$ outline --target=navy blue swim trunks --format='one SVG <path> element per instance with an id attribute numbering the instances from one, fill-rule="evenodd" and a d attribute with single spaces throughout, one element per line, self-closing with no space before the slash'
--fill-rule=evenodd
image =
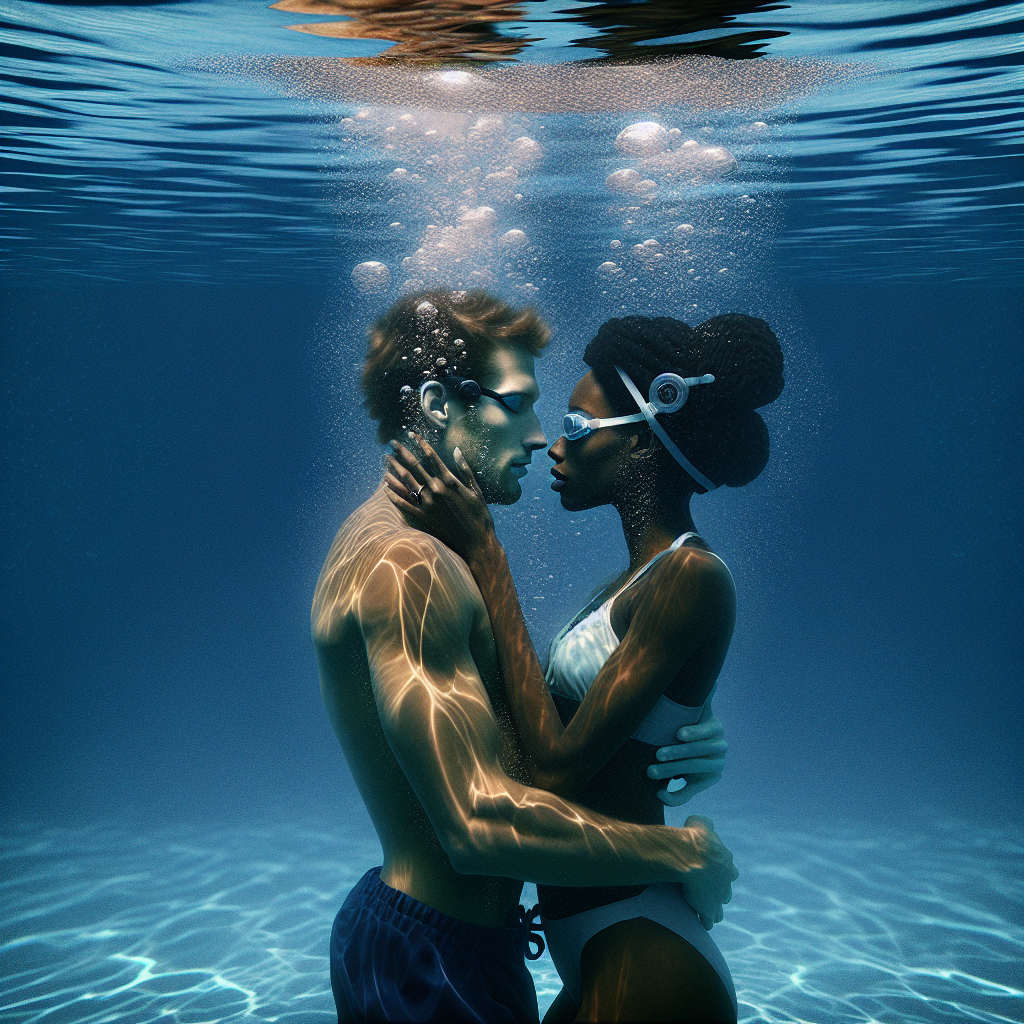
<path id="1" fill-rule="evenodd" d="M 517 927 L 482 927 L 450 917 L 381 882 L 379 866 L 367 872 L 350 893 L 333 924 L 330 947 L 331 981 L 340 1020 L 348 1019 L 345 1007 L 357 1021 L 537 1022 L 539 1017 L 535 988 L 524 958 L 536 959 L 543 948 L 542 940 L 530 931 L 531 916 L 521 910 Z M 538 943 L 538 952 L 531 952 L 529 942 Z"/>

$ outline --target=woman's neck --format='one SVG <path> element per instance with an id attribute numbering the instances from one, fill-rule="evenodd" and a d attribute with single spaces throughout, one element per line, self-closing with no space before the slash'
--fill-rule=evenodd
<path id="1" fill-rule="evenodd" d="M 666 550 L 679 535 L 696 531 L 689 507 L 691 494 L 687 494 L 672 501 L 656 500 L 650 504 L 643 502 L 625 502 L 621 507 L 617 507 L 630 560 L 630 572 L 638 569 L 661 551 Z"/>

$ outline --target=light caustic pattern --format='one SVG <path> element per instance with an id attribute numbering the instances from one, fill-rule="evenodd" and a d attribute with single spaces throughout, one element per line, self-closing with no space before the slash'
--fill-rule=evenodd
<path id="1" fill-rule="evenodd" d="M 336 1018 L 329 986 L 327 944 L 332 918 L 362 871 L 381 860 L 375 839 L 353 824 L 279 820 L 268 826 L 226 827 L 209 821 L 174 829 L 8 827 L 1 845 L 0 1017 L 6 1024 L 171 1021 L 216 1024 L 333 1024 Z M 1019 913 L 1024 894 L 1019 868 L 1023 838 L 1004 828 L 983 829 L 955 821 L 882 831 L 856 824 L 806 822 L 795 828 L 718 814 L 743 870 L 724 922 L 713 930 L 735 976 L 742 1024 L 958 1024 L 1021 1021 L 1024 1011 L 1020 965 L 1024 960 L 1024 936 Z M 531 964 L 543 1013 L 559 986 L 547 955 Z"/>
<path id="2" fill-rule="evenodd" d="M 321 667 L 321 686 L 330 715 L 364 799 L 388 845 L 385 852 L 393 880 L 410 875 L 450 877 L 447 905 L 478 914 L 482 895 L 495 910 L 495 925 L 516 902 L 519 878 L 531 877 L 555 885 L 608 884 L 625 876 L 641 882 L 677 870 L 697 888 L 705 877 L 695 870 L 707 861 L 707 841 L 701 829 L 645 826 L 609 819 L 522 783 L 527 773 L 503 695 L 489 619 L 478 590 L 464 564 L 438 541 L 407 526 L 381 489 L 347 520 L 330 550 L 314 596 L 313 631 Z M 423 840 L 434 833 L 437 843 Z"/>

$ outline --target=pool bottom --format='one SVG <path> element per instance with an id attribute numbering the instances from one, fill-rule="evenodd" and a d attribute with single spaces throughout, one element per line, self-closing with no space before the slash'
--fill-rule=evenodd
<path id="1" fill-rule="evenodd" d="M 228 826 L 215 823 L 131 831 L 117 826 L 62 828 L 24 825 L 6 828 L 2 847 L 4 916 L 0 926 L 0 1017 L 6 1024 L 176 1021 L 185 1024 L 274 1021 L 284 1024 L 328 1024 L 335 1020 L 326 956 L 331 921 L 352 884 L 380 855 L 375 840 L 342 825 L 313 827 L 302 825 Z M 742 872 L 725 919 L 713 932 L 733 971 L 743 1022 L 841 1024 L 860 1022 L 1007 1022 L 1024 1020 L 1024 930 L 1021 926 L 1024 884 L 1019 867 L 1024 841 L 1016 828 L 980 828 L 959 820 L 883 829 L 852 822 L 770 824 L 764 819 L 716 817 L 716 825 L 731 847 Z M 547 954 L 532 964 L 542 1015 L 560 986 Z"/>

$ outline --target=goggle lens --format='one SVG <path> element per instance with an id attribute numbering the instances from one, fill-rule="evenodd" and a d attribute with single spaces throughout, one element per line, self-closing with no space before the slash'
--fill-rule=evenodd
<path id="1" fill-rule="evenodd" d="M 493 393 L 493 397 L 502 405 L 511 412 L 517 414 L 521 411 L 524 399 L 524 395 L 517 393 L 501 394 L 497 393 Z"/>
<path id="2" fill-rule="evenodd" d="M 569 413 L 564 416 L 562 421 L 563 433 L 567 440 L 573 441 L 583 438 L 592 432 L 589 419 L 580 413 Z"/>

